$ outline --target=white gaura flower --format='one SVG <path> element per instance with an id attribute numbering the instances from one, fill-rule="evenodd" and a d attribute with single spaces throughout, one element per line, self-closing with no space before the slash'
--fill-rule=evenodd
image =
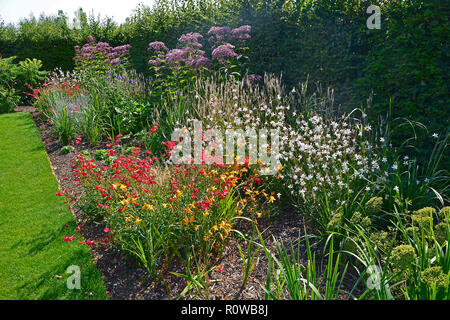
<path id="1" fill-rule="evenodd" d="M 399 187 L 397 186 L 396 186 L 392 189 L 397 192 L 399 191 Z"/>

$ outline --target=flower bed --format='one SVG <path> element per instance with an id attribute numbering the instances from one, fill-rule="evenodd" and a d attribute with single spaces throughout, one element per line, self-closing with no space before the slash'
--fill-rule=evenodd
<path id="1" fill-rule="evenodd" d="M 210 277 L 234 256 L 239 262 L 239 281 L 232 282 L 234 296 L 247 290 L 251 275 L 265 273 L 266 279 L 259 282 L 258 298 L 275 299 L 336 299 L 341 297 L 364 299 L 442 299 L 448 296 L 449 252 L 448 199 L 449 181 L 447 173 L 438 166 L 448 144 L 449 134 L 433 135 L 437 144 L 427 163 L 417 163 L 417 156 L 408 145 L 392 146 L 390 139 L 391 126 L 405 126 L 395 118 L 381 123 L 368 122 L 365 109 L 356 109 L 349 114 L 342 114 L 334 107 L 332 94 L 318 88 L 312 91 L 306 82 L 288 90 L 279 77 L 253 75 L 246 67 L 246 41 L 251 35 L 250 25 L 236 28 L 216 27 L 210 29 L 208 42 L 200 33 L 186 33 L 179 38 L 179 47 L 169 50 L 163 42 L 149 43 L 151 79 L 146 79 L 127 68 L 128 45 L 113 47 L 90 38 L 87 45 L 77 48 L 77 71 L 73 74 L 53 74 L 44 85 L 34 91 L 35 104 L 43 121 L 48 122 L 54 134 L 65 146 L 61 151 L 68 152 L 75 182 L 80 194 L 66 193 L 87 220 L 102 223 L 102 246 L 118 248 L 145 270 L 145 280 L 164 284 L 167 292 L 174 288 L 166 282 L 174 276 L 186 283 L 177 293 L 181 297 L 210 297 L 212 288 L 220 288 Z M 298 229 L 297 250 L 275 237 L 268 241 L 263 227 L 284 219 L 296 213 L 300 222 L 303 218 L 308 226 Z M 174 155 L 199 142 L 201 161 L 175 162 Z M 228 143 L 230 132 L 248 134 L 226 151 L 225 158 L 235 160 L 232 164 L 223 162 L 219 147 Z M 93 150 L 83 150 L 77 147 L 87 141 Z M 62 239 L 70 243 L 77 239 L 69 235 Z M 425 126 L 418 125 L 423 134 L 427 134 Z M 319 264 L 315 258 L 323 250 Z M 94 246 L 93 241 L 79 244 Z M 352 287 L 348 282 L 356 277 Z"/>

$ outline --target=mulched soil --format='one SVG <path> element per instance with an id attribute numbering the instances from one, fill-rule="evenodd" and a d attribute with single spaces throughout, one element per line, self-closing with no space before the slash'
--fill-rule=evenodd
<path id="1" fill-rule="evenodd" d="M 104 242 L 105 237 L 104 226 L 101 221 L 89 221 L 80 209 L 72 204 L 72 211 L 78 223 L 81 227 L 81 232 L 85 240 L 94 240 L 94 244 L 90 248 L 94 263 L 102 274 L 111 299 L 176 299 L 184 287 L 184 280 L 171 274 L 165 275 L 165 284 L 161 280 L 157 283 L 151 281 L 145 269 L 137 265 L 132 259 L 128 258 L 118 249 Z M 255 267 L 249 279 L 245 288 L 241 291 L 242 275 L 242 262 L 236 243 L 237 239 L 232 238 L 226 246 L 217 266 L 209 275 L 210 283 L 207 296 L 195 297 L 190 298 L 210 299 L 214 300 L 243 299 L 247 300 L 258 299 L 264 299 L 264 293 L 263 287 L 266 281 L 268 261 L 263 250 L 260 250 Z M 81 189 L 72 178 L 73 170 L 70 166 L 72 161 L 75 157 L 73 153 L 61 154 L 62 144 L 51 133 L 50 125 L 41 119 L 37 110 L 29 106 L 17 107 L 17 112 L 30 112 L 38 128 L 52 167 L 53 172 L 59 183 L 62 191 L 66 192 L 81 193 Z M 303 233 L 305 225 L 298 214 L 287 212 L 269 220 L 260 220 L 258 226 L 260 230 L 265 230 L 263 234 L 267 237 L 266 244 L 273 249 L 273 236 L 286 244 L 296 243 L 300 229 Z M 344 282 L 344 287 L 351 289 L 357 278 L 355 274 L 349 273 Z M 85 142 L 73 145 L 77 151 L 94 149 Z M 171 270 L 177 272 L 182 271 L 181 266 L 174 265 Z M 299 263 L 306 263 L 306 254 L 302 248 L 303 255 Z M 244 232 L 249 231 L 247 226 L 236 226 Z M 342 294 L 339 299 L 348 299 L 347 294 Z M 103 144 L 96 148 L 106 148 Z M 317 261 L 322 256 L 318 252 Z M 246 248 L 245 244 L 240 245 Z"/>

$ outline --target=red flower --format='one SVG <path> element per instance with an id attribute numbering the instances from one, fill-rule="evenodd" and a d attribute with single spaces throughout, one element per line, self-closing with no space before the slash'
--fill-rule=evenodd
<path id="1" fill-rule="evenodd" d="M 61 192 L 57 192 L 59 193 L 56 193 L 56 196 L 64 196 Z"/>
<path id="2" fill-rule="evenodd" d="M 225 199 L 227 194 L 229 193 L 229 191 L 225 189 L 226 190 L 223 190 L 220 194 L 220 199 Z"/>
<path id="3" fill-rule="evenodd" d="M 63 236 L 63 238 L 66 242 L 70 242 L 74 239 L 74 235 L 70 236 L 72 237 Z"/>

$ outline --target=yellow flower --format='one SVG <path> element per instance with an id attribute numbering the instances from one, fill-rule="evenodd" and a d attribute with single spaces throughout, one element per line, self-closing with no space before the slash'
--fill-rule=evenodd
<path id="1" fill-rule="evenodd" d="M 186 216 L 183 220 L 185 223 L 187 227 L 191 221 L 192 223 L 194 219 L 193 220 L 193 216 L 189 217 L 191 218 L 187 217 Z"/>
<path id="2" fill-rule="evenodd" d="M 269 203 L 273 203 L 275 201 L 275 197 L 272 196 L 274 195 L 271 195 L 268 201 Z"/>
<path id="3" fill-rule="evenodd" d="M 119 203 L 123 205 L 125 205 L 129 204 L 130 200 L 131 199 L 125 199 L 119 202 Z"/>
<path id="4" fill-rule="evenodd" d="M 142 206 L 142 210 L 149 210 L 154 211 L 154 207 L 152 205 L 145 203 L 143 207 Z"/>
<path id="5" fill-rule="evenodd" d="M 138 216 L 135 221 L 136 224 L 139 224 L 142 220 L 142 218 L 141 220 Z"/>
<path id="6" fill-rule="evenodd" d="M 122 184 L 121 183 L 120 188 L 121 190 L 125 190 L 126 191 L 127 190 L 127 186 Z"/>

